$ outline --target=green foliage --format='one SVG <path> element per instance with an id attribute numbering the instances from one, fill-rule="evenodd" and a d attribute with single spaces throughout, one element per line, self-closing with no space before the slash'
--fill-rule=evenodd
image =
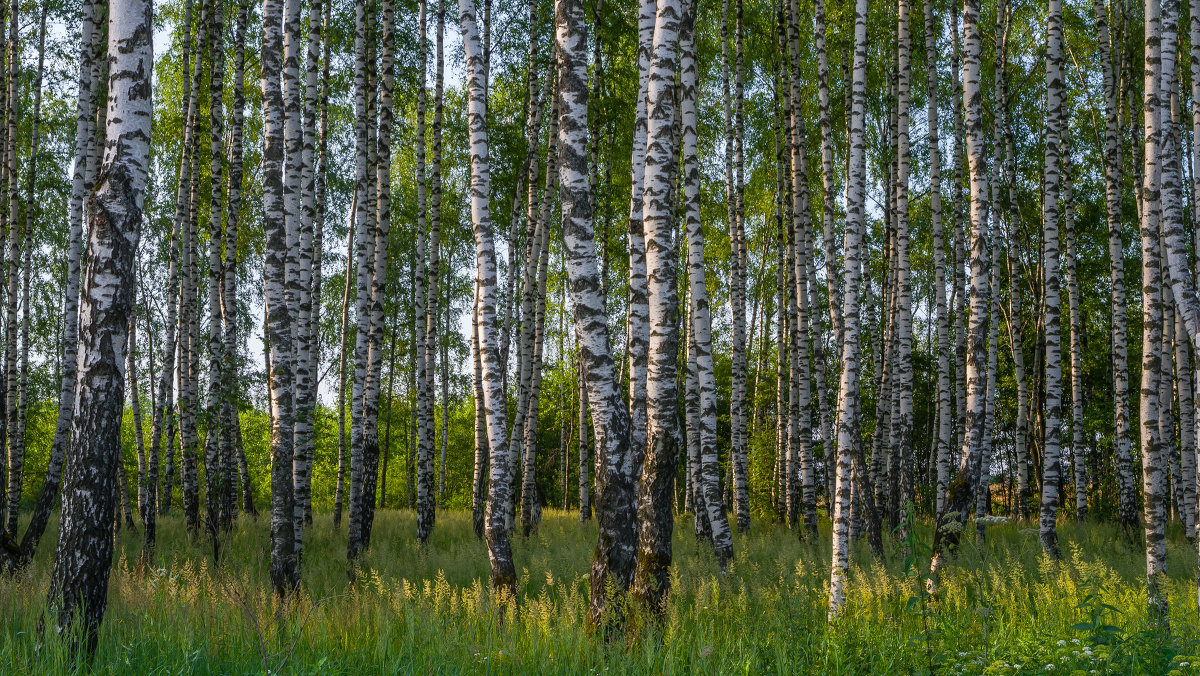
<path id="1" fill-rule="evenodd" d="M 579 525 L 575 514 L 548 509 L 537 536 L 515 539 L 519 598 L 518 608 L 497 603 L 489 590 L 485 547 L 472 533 L 469 512 L 444 511 L 426 549 L 415 545 L 413 513 L 385 509 L 376 520 L 374 537 L 356 588 L 347 584 L 343 533 L 333 529 L 328 514 L 319 514 L 306 540 L 302 593 L 288 604 L 272 598 L 267 578 L 267 520 L 239 519 L 220 566 L 212 566 L 204 541 L 190 542 L 176 515 L 160 519 L 159 547 L 147 565 L 140 564 L 140 533 L 119 533 L 106 617 L 93 674 L 409 673 L 814 673 L 1079 674 L 1200 673 L 1200 637 L 1195 626 L 1194 553 L 1178 533 L 1169 546 L 1172 635 L 1149 632 L 1140 550 L 1108 525 L 1060 525 L 1065 560 L 1055 565 L 1043 558 L 1035 536 L 1014 525 L 997 525 L 944 570 L 937 595 L 922 597 L 929 527 L 916 522 L 907 541 L 915 558 L 872 561 L 864 546 L 855 551 L 846 610 L 834 625 L 827 624 L 828 539 L 809 546 L 778 525 L 757 524 L 751 536 L 737 536 L 731 572 L 722 576 L 709 548 L 695 541 L 686 522 L 676 528 L 672 591 L 663 625 L 644 625 L 606 642 L 587 622 L 589 560 L 597 535 L 593 524 Z M 37 638 L 53 546 L 44 546 L 30 571 L 16 578 L 0 578 L 0 614 L 9 619 L 0 635 L 0 663 L 11 673 L 83 673 L 54 637 Z M 979 614 L 981 580 L 987 591 L 988 618 Z"/>

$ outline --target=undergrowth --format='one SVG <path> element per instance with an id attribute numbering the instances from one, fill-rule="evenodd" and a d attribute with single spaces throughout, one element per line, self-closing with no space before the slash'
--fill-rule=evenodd
<path id="1" fill-rule="evenodd" d="M 16 578 L 0 578 L 0 672 L 129 674 L 590 673 L 770 674 L 825 673 L 1067 674 L 1200 673 L 1200 634 L 1197 630 L 1195 555 L 1176 528 L 1168 545 L 1171 634 L 1151 630 L 1146 608 L 1141 545 L 1107 524 L 1060 524 L 1063 561 L 1047 561 L 1029 524 L 1002 524 L 988 527 L 986 540 L 968 532 L 961 551 L 944 572 L 936 596 L 924 593 L 929 528 L 917 522 L 905 542 L 893 538 L 885 561 L 873 561 L 864 544 L 856 548 L 845 610 L 835 624 L 827 625 L 828 523 L 817 543 L 806 543 L 782 527 L 756 521 L 752 534 L 735 536 L 735 558 L 723 576 L 709 547 L 696 542 L 688 520 L 677 522 L 671 594 L 663 623 L 648 622 L 631 609 L 625 633 L 601 638 L 587 622 L 588 571 L 597 533 L 593 524 L 580 525 L 575 514 L 547 510 L 536 536 L 513 538 L 519 581 L 519 604 L 500 604 L 489 591 L 486 547 L 474 536 L 469 512 L 442 512 L 427 548 L 417 547 L 413 513 L 387 510 L 377 514 L 372 540 L 353 587 L 347 581 L 344 530 L 334 530 L 329 515 L 319 515 L 305 536 L 302 593 L 282 603 L 269 592 L 267 520 L 240 518 L 217 566 L 203 540 L 190 541 L 177 516 L 159 518 L 159 546 L 149 564 L 140 563 L 140 534 L 120 533 L 98 650 L 90 667 L 78 663 L 52 634 L 39 634 L 55 534 L 52 528 L 34 565 Z"/>

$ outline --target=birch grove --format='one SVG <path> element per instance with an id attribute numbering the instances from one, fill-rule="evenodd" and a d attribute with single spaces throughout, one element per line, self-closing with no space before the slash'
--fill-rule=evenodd
<path id="1" fill-rule="evenodd" d="M 608 641 L 669 633 L 703 573 L 723 582 L 762 568 L 756 548 L 786 535 L 801 554 L 777 554 L 833 626 L 859 616 L 867 572 L 903 565 L 923 622 L 944 610 L 962 568 L 985 570 L 1011 534 L 1036 535 L 1046 571 L 1068 570 L 1095 540 L 1135 550 L 1152 631 L 1190 608 L 1178 595 L 1179 547 L 1200 544 L 1200 370 L 1200 0 L 1071 3 L 982 0 L 833 4 L 820 0 L 457 1 L 191 0 L 81 3 L 0 3 L 0 570 L 7 580 L 44 580 L 57 633 L 82 628 L 77 647 L 95 653 L 112 569 L 121 581 L 201 559 L 205 576 L 231 571 L 252 535 L 279 607 L 322 603 L 333 551 L 354 593 L 391 582 L 378 573 L 413 553 L 418 569 L 451 551 L 515 627 L 543 590 L 565 589 L 559 569 L 588 560 L 585 623 Z M 595 540 L 584 549 L 565 546 L 563 523 Z M 229 578 L 221 589 L 248 609 L 257 601 Z"/>

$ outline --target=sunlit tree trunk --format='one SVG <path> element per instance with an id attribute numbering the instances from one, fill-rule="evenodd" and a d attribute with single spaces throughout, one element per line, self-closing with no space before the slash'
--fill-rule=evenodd
<path id="1" fill-rule="evenodd" d="M 742 176 L 742 140 L 740 135 L 742 118 L 742 50 L 741 33 L 742 1 L 738 0 L 736 7 L 737 16 L 732 39 L 735 43 L 735 90 L 731 96 L 729 45 L 730 39 L 729 0 L 722 0 L 721 64 L 725 134 L 725 180 L 726 215 L 729 232 L 731 277 L 730 300 L 732 319 L 732 376 L 730 408 L 731 428 L 731 459 L 735 498 L 733 504 L 739 532 L 746 532 L 750 529 L 749 495 L 747 476 L 747 380 L 745 295 L 746 291 L 746 263 L 744 249 L 744 216 Z M 685 162 L 688 161 L 686 145 L 688 119 L 684 115 Z M 691 180 L 685 167 L 683 180 L 686 186 Z M 694 245 L 689 231 L 689 252 Z M 707 314 L 707 298 L 704 298 L 704 313 Z M 711 349 L 711 345 L 701 345 L 700 349 Z M 695 187 L 698 199 L 698 174 Z M 703 247 L 701 235 L 700 252 L 702 257 Z M 688 96 L 685 86 L 684 99 Z M 695 117 L 694 104 L 691 113 Z M 689 268 L 695 265 L 689 260 Z M 715 419 L 713 433 L 715 440 Z"/>
<path id="2" fill-rule="evenodd" d="M 561 164 L 560 180 L 565 250 L 582 378 L 586 386 L 599 451 L 597 482 L 597 515 L 599 538 L 591 569 L 591 615 L 593 623 L 601 622 L 607 604 L 609 583 L 625 590 L 631 581 L 635 559 L 633 458 L 629 434 L 629 417 L 621 396 L 616 363 L 612 356 L 594 238 L 592 193 L 587 152 L 588 112 L 587 66 L 587 32 L 581 0 L 559 0 L 556 4 L 556 42 L 559 61 L 559 95 L 560 121 L 556 128 Z M 580 462 L 581 503 L 586 502 L 587 462 Z M 581 433 L 581 455 L 588 446 Z M 544 281 L 539 281 L 540 291 L 544 296 Z M 531 446 L 527 445 L 526 454 L 534 452 Z M 544 199 L 553 199 L 550 190 Z"/>
<path id="3" fill-rule="evenodd" d="M 1161 360 L 1162 319 L 1160 233 L 1160 97 L 1162 18 L 1158 0 L 1145 0 L 1145 67 L 1143 108 L 1144 160 L 1141 219 L 1143 334 L 1140 418 L 1143 477 L 1144 527 L 1148 603 L 1152 620 L 1166 625 L 1167 617 L 1167 596 L 1164 588 L 1166 548 L 1165 536 L 1167 494 L 1166 463 L 1158 427 Z"/>
<path id="4" fill-rule="evenodd" d="M 210 55 L 209 125 L 210 177 L 207 301 L 208 305 L 208 391 L 204 409 L 206 428 L 205 444 L 206 506 L 207 527 L 215 541 L 217 530 L 228 521 L 224 513 L 227 502 L 225 496 L 230 487 L 226 484 L 223 469 L 222 446 L 226 444 L 230 429 L 221 424 L 220 417 L 222 402 L 222 370 L 225 360 L 220 303 L 222 270 L 221 247 L 225 214 L 224 173 L 224 108 L 223 93 L 225 60 L 223 0 L 212 0 L 213 6 L 206 29 L 209 33 Z"/>
<path id="5" fill-rule="evenodd" d="M 687 270 L 690 328 L 689 361 L 695 364 L 697 426 L 699 471 L 690 473 L 699 483 L 697 492 L 706 515 L 716 556 L 723 569 L 732 557 L 732 539 L 718 484 L 716 423 L 717 413 L 712 332 L 705 271 L 704 238 L 700 212 L 700 179 L 697 120 L 697 68 L 694 9 L 690 7 L 685 10 L 680 39 L 680 70 L 683 172 L 683 194 L 687 248 Z M 739 476 L 737 464 L 745 459 L 736 458 L 737 451 L 732 449 L 735 479 Z M 743 511 L 735 510 L 741 520 L 749 521 L 748 503 Z M 733 178 L 731 157 L 726 166 L 727 181 Z M 735 198 L 736 186 L 727 186 L 726 196 Z M 745 486 L 736 489 L 739 501 Z M 726 144 L 727 153 L 733 145 L 730 138 Z M 730 121 L 726 126 L 727 134 L 733 125 Z"/>
<path id="6" fill-rule="evenodd" d="M 926 56 L 927 110 L 928 121 L 930 226 L 932 231 L 935 274 L 934 288 L 937 329 L 937 367 L 936 468 L 935 511 L 940 512 L 944 506 L 946 488 L 950 477 L 951 429 L 952 415 L 950 385 L 950 361 L 949 312 L 946 294 L 945 233 L 942 217 L 941 178 L 941 159 L 938 120 L 938 101 L 937 38 L 941 31 L 941 24 L 935 21 L 933 10 L 933 0 L 926 0 L 924 4 L 924 23 Z"/>
<path id="7" fill-rule="evenodd" d="M 474 0 L 459 0 L 460 20 L 467 69 L 468 121 L 471 170 L 470 174 L 471 214 L 476 251 L 476 272 L 478 287 L 475 330 L 482 373 L 482 395 L 475 405 L 483 407 L 490 460 L 486 517 L 486 531 L 493 588 L 511 594 L 516 593 L 516 575 L 504 515 L 504 505 L 511 501 L 512 487 L 508 470 L 510 449 L 507 444 L 505 419 L 507 406 L 499 354 L 496 313 L 496 260 L 489 204 L 490 177 L 487 117 L 487 76 L 483 48 L 479 34 Z"/>
<path id="8" fill-rule="evenodd" d="M 986 324 L 989 304 L 988 271 L 990 262 L 987 244 L 989 234 L 987 170 L 984 144 L 980 76 L 981 35 L 977 0 L 965 0 L 963 12 L 963 80 L 965 148 L 970 174 L 970 208 L 971 242 L 970 315 L 967 358 L 967 397 L 965 401 L 966 420 L 957 476 L 949 485 L 944 509 L 938 516 L 938 527 L 934 534 L 931 576 L 935 579 L 948 554 L 955 550 L 970 507 L 974 500 L 979 467 L 984 449 L 982 448 L 986 389 Z M 944 525 L 958 521 L 959 527 Z"/>
<path id="9" fill-rule="evenodd" d="M 671 165 L 677 158 L 673 131 L 676 113 L 674 97 L 680 24 L 683 12 L 679 0 L 660 0 L 656 10 L 646 98 L 647 133 L 642 219 L 646 240 L 647 298 L 649 313 L 648 363 L 645 392 L 647 404 L 646 457 L 640 484 L 638 501 L 639 545 L 634 585 L 635 596 L 654 613 L 664 612 L 663 602 L 669 590 L 674 483 L 677 460 L 678 428 L 676 370 L 678 336 L 676 278 L 672 188 L 675 180 Z M 631 441 L 637 449 L 636 434 Z"/>
<path id="10" fill-rule="evenodd" d="M 289 280 L 285 261 L 287 244 L 284 174 L 284 104 L 281 82 L 283 47 L 283 0 L 264 0 L 263 14 L 262 87 L 264 113 L 263 182 L 264 229 L 266 238 L 263 277 L 267 317 L 265 327 L 268 345 L 268 376 L 270 384 L 271 426 L 270 432 L 272 509 L 270 529 L 271 541 L 270 569 L 272 584 L 277 595 L 289 595 L 299 587 L 300 567 L 294 522 L 295 508 L 293 469 L 294 432 L 293 427 L 294 386 L 292 374 L 293 354 L 293 318 L 288 308 L 286 286 Z"/>
<path id="11" fill-rule="evenodd" d="M 1104 0 L 1095 0 L 1094 5 L 1098 51 L 1103 78 L 1105 121 L 1103 156 L 1111 293 L 1111 344 L 1113 355 L 1114 419 L 1114 448 L 1118 494 L 1118 517 L 1126 531 L 1138 525 L 1137 500 L 1131 454 L 1131 443 L 1125 278 L 1121 175 L 1119 132 L 1119 84 L 1113 61 L 1113 52 Z M 1200 17 L 1192 16 L 1193 35 L 1200 34 Z M 1196 52 L 1198 42 L 1193 40 L 1193 63 L 1200 67 L 1200 53 Z M 1193 103 L 1194 118 L 1200 123 L 1200 109 Z"/>
<path id="12" fill-rule="evenodd" d="M 1043 188 L 1043 289 L 1045 365 L 1043 473 L 1040 518 L 1040 537 L 1044 553 L 1052 558 L 1059 558 L 1058 540 L 1056 527 L 1061 467 L 1061 418 L 1062 398 L 1061 329 L 1059 259 L 1061 160 L 1061 146 L 1065 116 L 1063 110 L 1064 83 L 1062 77 L 1063 47 L 1063 32 L 1060 0 L 1048 0 L 1046 80 L 1045 157 Z"/>
<path id="13" fill-rule="evenodd" d="M 866 161 L 864 135 L 864 110 L 866 94 L 867 28 L 868 0 L 857 0 L 855 7 L 852 77 L 850 81 L 851 97 L 848 128 L 849 138 L 847 184 L 847 216 L 844 240 L 844 274 L 843 313 L 844 328 L 840 342 L 842 368 L 839 381 L 837 458 L 835 490 L 832 509 L 833 513 L 832 560 L 829 598 L 829 616 L 832 620 L 839 615 L 846 601 L 846 584 L 849 565 L 852 476 L 852 454 L 858 427 L 859 403 L 859 283 L 861 267 L 860 255 L 865 231 L 865 193 Z"/>
<path id="14" fill-rule="evenodd" d="M 647 275 L 646 246 L 644 228 L 646 157 L 648 150 L 648 120 L 647 105 L 656 19 L 656 0 L 640 0 L 638 18 L 638 63 L 639 81 L 633 133 L 631 164 L 631 197 L 628 225 L 628 251 L 629 257 L 626 350 L 628 362 L 628 374 L 630 425 L 630 443 L 633 455 L 634 479 L 640 482 L 644 469 L 644 456 L 647 446 L 647 353 L 650 336 L 647 300 Z"/>
<path id="15" fill-rule="evenodd" d="M 83 281 L 80 314 L 80 365 L 72 434 L 76 444 L 67 458 L 60 529 L 48 597 L 60 634 L 78 621 L 84 633 L 76 638 L 88 654 L 95 652 L 99 627 L 104 614 L 113 548 L 111 523 L 114 471 L 120 447 L 120 423 L 124 400 L 124 362 L 128 325 L 134 298 L 134 262 L 148 171 L 152 112 L 150 77 L 153 65 L 151 2 L 135 0 L 111 6 L 109 18 L 109 91 L 105 153 L 89 204 L 88 270 Z"/>

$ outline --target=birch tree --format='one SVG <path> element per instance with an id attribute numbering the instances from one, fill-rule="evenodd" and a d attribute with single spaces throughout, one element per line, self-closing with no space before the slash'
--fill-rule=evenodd
<path id="1" fill-rule="evenodd" d="M 1045 366 L 1043 478 L 1039 531 L 1044 554 L 1055 559 L 1059 558 L 1056 526 L 1059 495 L 1061 453 L 1061 417 L 1062 397 L 1061 328 L 1059 262 L 1061 147 L 1064 121 L 1062 65 L 1063 59 L 1063 32 L 1060 0 L 1048 0 L 1046 77 L 1045 160 L 1043 186 L 1043 298 L 1045 317 Z"/>
<path id="2" fill-rule="evenodd" d="M 700 180 L 697 123 L 697 68 L 694 5 L 688 4 L 683 17 L 680 38 L 680 114 L 682 122 L 683 193 L 687 247 L 687 270 L 690 325 L 689 361 L 694 360 L 698 411 L 699 468 L 691 475 L 699 480 L 697 491 L 701 498 L 717 559 L 724 570 L 732 556 L 732 541 L 728 522 L 718 487 L 716 435 L 716 389 L 714 372 L 711 322 L 705 272 L 704 240 L 700 211 Z M 739 471 L 737 465 L 743 461 L 735 455 L 740 451 L 732 450 L 736 482 Z M 732 158 L 728 159 L 726 169 L 727 179 L 733 179 Z M 728 186 L 726 196 L 736 198 L 737 186 Z M 738 511 L 739 521 L 749 518 L 747 504 L 743 511 Z M 738 215 L 735 210 L 733 222 L 736 230 Z M 727 151 L 734 145 L 727 141 Z M 728 133 L 732 122 L 725 125 Z"/>
<path id="3" fill-rule="evenodd" d="M 270 445 L 272 458 L 271 473 L 272 506 L 270 528 L 271 545 L 270 566 L 272 585 L 277 595 L 286 596 L 297 590 L 300 579 L 300 568 L 295 529 L 295 502 L 293 472 L 294 440 L 293 318 L 289 310 L 285 288 L 289 281 L 286 261 L 287 231 L 284 197 L 284 100 L 281 85 L 281 73 L 283 69 L 283 2 L 279 0 L 264 0 L 263 12 L 262 89 L 264 115 L 262 180 L 263 188 L 264 227 L 266 238 L 263 273 L 265 302 L 271 413 Z"/>
<path id="4" fill-rule="evenodd" d="M 989 256 L 987 241 L 989 236 L 987 171 L 983 132 L 980 68 L 981 37 L 979 27 L 979 9 L 977 0 L 965 0 L 963 11 L 963 80 L 965 148 L 970 176 L 970 221 L 971 237 L 970 318 L 967 338 L 966 367 L 967 395 L 964 406 L 966 418 L 957 476 L 949 486 L 943 511 L 939 513 L 933 543 L 931 574 L 935 580 L 947 554 L 955 549 L 975 494 L 983 451 L 982 445 L 985 417 L 986 377 L 986 326 L 989 302 L 988 284 Z"/>
<path id="5" fill-rule="evenodd" d="M 847 180 L 847 215 L 844 240 L 843 332 L 841 342 L 841 373 L 839 382 L 837 458 L 835 489 L 833 505 L 832 559 L 829 598 L 829 619 L 836 619 L 845 605 L 847 574 L 849 566 L 851 502 L 852 492 L 852 452 L 857 432 L 859 408 L 859 285 L 862 263 L 860 259 L 865 231 L 865 176 L 864 110 L 866 93 L 867 29 L 868 0 L 856 0 L 855 9 L 852 76 L 850 80 L 849 141 Z"/>
<path id="6" fill-rule="evenodd" d="M 639 545 L 633 592 L 652 612 L 661 613 L 670 584 L 668 574 L 671 558 L 673 480 L 675 476 L 678 433 L 676 371 L 678 335 L 674 231 L 671 196 L 673 177 L 670 166 L 676 157 L 673 134 L 676 111 L 674 97 L 681 15 L 685 13 L 679 0 L 659 0 L 656 9 L 646 97 L 646 148 L 642 219 L 646 241 L 647 297 L 649 312 L 649 334 L 646 397 L 647 404 L 646 455 L 638 496 Z M 637 447 L 636 433 L 632 441 Z"/>
<path id="7" fill-rule="evenodd" d="M 507 405 L 500 361 L 496 314 L 496 261 L 489 203 L 490 169 L 487 124 L 487 77 L 484 47 L 481 43 L 474 0 L 459 0 L 460 21 L 467 71 L 468 121 L 471 169 L 470 175 L 471 215 L 476 252 L 476 271 L 478 290 L 474 327 L 481 367 L 483 397 L 476 402 L 483 406 L 489 457 L 489 474 L 485 528 L 494 589 L 515 595 L 516 575 L 502 507 L 512 499 L 511 478 L 507 471 L 510 449 L 507 444 L 505 419 Z"/>
<path id="8" fill-rule="evenodd" d="M 120 444 L 120 419 L 124 403 L 125 349 L 134 293 L 134 263 L 148 172 L 152 112 L 150 78 L 153 62 L 151 2 L 135 0 L 109 8 L 109 77 L 104 156 L 88 205 L 88 267 L 82 286 L 80 317 L 80 363 L 72 435 L 75 446 L 67 457 L 60 529 L 48 597 L 60 634 L 78 620 L 84 635 L 75 637 L 76 645 L 91 655 L 96 649 L 99 627 L 106 609 L 107 587 L 113 551 L 113 534 L 107 519 L 113 510 L 112 471 Z"/>

